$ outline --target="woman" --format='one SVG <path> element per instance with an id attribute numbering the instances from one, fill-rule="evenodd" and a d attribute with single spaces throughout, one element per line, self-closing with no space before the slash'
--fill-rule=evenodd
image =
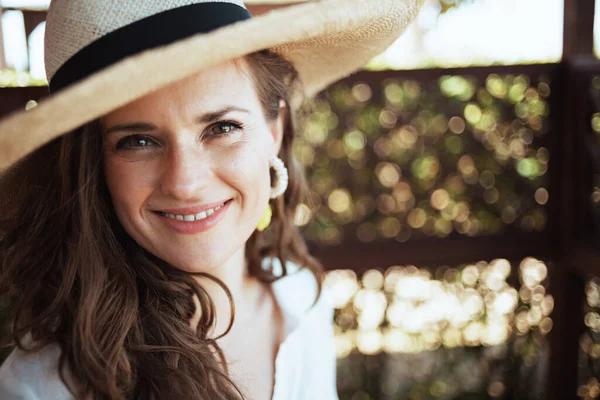
<path id="1" fill-rule="evenodd" d="M 0 238 L 1 288 L 14 300 L 14 323 L 9 334 L 17 346 L 0 370 L 0 399 L 126 398 L 179 399 L 337 399 L 330 310 L 319 286 L 320 265 L 309 254 L 293 222 L 295 209 L 303 197 L 303 175 L 291 152 L 295 133 L 294 103 L 301 95 L 311 95 L 330 82 L 355 69 L 390 44 L 415 12 L 414 2 L 347 0 L 298 6 L 251 19 L 241 1 L 80 1 L 52 1 L 46 28 L 46 65 L 52 96 L 31 112 L 18 114 L 0 123 L 0 148 L 4 149 L 0 182 Z"/>

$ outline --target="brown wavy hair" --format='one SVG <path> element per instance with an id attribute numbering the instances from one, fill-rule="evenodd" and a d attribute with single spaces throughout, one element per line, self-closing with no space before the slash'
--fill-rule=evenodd
<path id="1" fill-rule="evenodd" d="M 215 320 L 214 303 L 193 275 L 207 275 L 184 272 L 149 253 L 128 236 L 116 217 L 103 175 L 100 124 L 95 121 L 46 145 L 0 176 L 0 288 L 3 296 L 11 297 L 11 320 L 6 339 L 25 351 L 36 351 L 51 343 L 59 344 L 61 351 L 59 366 L 62 379 L 76 397 L 90 397 L 96 399 L 161 399 L 165 398 L 236 399 L 244 397 L 228 375 L 224 356 L 214 338 L 208 337 Z M 293 223 L 295 210 L 305 194 L 305 182 L 302 168 L 293 156 L 293 141 L 297 124 L 290 106 L 290 98 L 300 85 L 297 71 L 289 61 L 269 51 L 262 51 L 246 57 L 266 118 L 272 121 L 279 115 L 279 100 L 283 99 L 287 105 L 284 117 L 284 133 L 280 156 L 289 170 L 289 185 L 285 195 L 272 202 L 273 220 L 267 231 L 253 233 L 246 246 L 249 273 L 265 282 L 278 279 L 260 265 L 266 257 L 279 258 L 285 272 L 285 261 L 290 260 L 310 269 L 319 280 L 322 269 L 319 263 L 309 255 L 304 241 Z M 196 310 L 192 297 L 195 293 L 200 301 L 200 319 L 195 330 L 188 323 Z M 27 345 L 25 338 L 29 333 L 35 346 Z M 232 308 L 231 295 L 223 283 L 218 282 L 228 294 Z"/>

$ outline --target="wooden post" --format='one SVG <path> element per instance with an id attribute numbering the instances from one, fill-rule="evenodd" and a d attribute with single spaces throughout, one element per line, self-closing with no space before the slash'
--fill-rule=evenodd
<path id="1" fill-rule="evenodd" d="M 593 55 L 593 38 L 595 2 L 592 0 L 564 0 L 564 20 L 563 43 L 563 60 L 572 56 L 579 55 Z"/>
<path id="2" fill-rule="evenodd" d="M 30 10 L 22 10 L 24 18 L 24 20 L 26 35 L 27 40 L 29 40 L 29 36 L 38 25 L 46 20 L 47 13 L 46 11 Z"/>
<path id="3" fill-rule="evenodd" d="M 563 60 L 552 81 L 551 118 L 555 142 L 553 160 L 550 165 L 551 179 L 550 187 L 551 195 L 548 211 L 553 217 L 551 228 L 552 246 L 554 250 L 553 267 L 550 271 L 550 293 L 555 297 L 555 308 L 553 314 L 554 325 L 549 337 L 551 348 L 551 356 L 549 365 L 548 398 L 554 400 L 577 399 L 578 377 L 579 338 L 585 328 L 583 310 L 585 298 L 585 282 L 588 274 L 582 272 L 577 263 L 577 250 L 583 238 L 590 238 L 592 233 L 586 226 L 585 215 L 589 205 L 589 198 L 581 194 L 593 184 L 583 178 L 586 174 L 584 160 L 586 156 L 584 139 L 589 127 L 590 121 L 586 111 L 589 105 L 590 75 L 588 65 L 598 63 L 593 53 L 594 0 L 564 0 Z M 595 272 L 597 265 L 587 265 L 587 271 L 600 275 L 600 269 Z M 594 259 L 600 260 L 600 254 L 588 257 L 588 264 L 595 264 Z"/>

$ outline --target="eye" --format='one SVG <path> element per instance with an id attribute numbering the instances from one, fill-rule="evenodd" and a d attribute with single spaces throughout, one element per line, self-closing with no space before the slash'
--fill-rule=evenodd
<path id="1" fill-rule="evenodd" d="M 215 136 L 226 136 L 235 132 L 243 129 L 243 124 L 236 121 L 228 120 L 226 121 L 220 121 L 212 125 L 210 129 L 210 133 Z"/>
<path id="2" fill-rule="evenodd" d="M 140 135 L 131 135 L 126 137 L 119 140 L 116 146 L 116 149 L 139 149 L 143 148 L 156 146 L 156 142 L 152 139 L 146 136 Z"/>

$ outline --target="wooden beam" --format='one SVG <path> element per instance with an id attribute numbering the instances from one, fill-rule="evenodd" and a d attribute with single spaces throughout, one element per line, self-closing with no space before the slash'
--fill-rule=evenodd
<path id="1" fill-rule="evenodd" d="M 585 240 L 577 240 L 574 245 L 574 249 L 570 258 L 570 262 L 572 263 L 572 268 L 578 272 L 582 277 L 600 277 L 600 247 L 598 241 L 590 238 Z"/>
<path id="2" fill-rule="evenodd" d="M 413 265 L 433 268 L 441 266 L 454 266 L 481 261 L 490 261 L 497 258 L 505 258 L 511 261 L 520 262 L 524 257 L 532 256 L 545 261 L 549 261 L 552 250 L 547 235 L 543 233 L 523 234 L 512 233 L 500 236 L 485 236 L 472 238 L 464 237 L 457 237 L 440 239 L 434 238 L 415 239 L 404 243 L 399 243 L 393 240 L 370 243 L 354 243 L 347 241 L 338 246 L 330 246 L 313 244 L 309 245 L 311 254 L 317 258 L 327 270 L 340 269 L 352 269 L 359 273 L 372 268 L 385 268 L 395 265 Z"/>
<path id="3" fill-rule="evenodd" d="M 41 11 L 23 10 L 25 29 L 27 41 L 29 38 L 29 36 L 38 25 L 46 20 L 47 12 L 45 11 Z"/>
<path id="4" fill-rule="evenodd" d="M 589 274 L 600 274 L 598 262 L 600 253 L 585 245 L 582 238 L 591 238 L 593 234 L 590 215 L 591 171 L 584 139 L 588 133 L 591 115 L 589 111 L 590 101 L 591 72 L 599 69 L 599 62 L 592 57 L 592 32 L 587 25 L 593 18 L 593 1 L 565 0 L 565 48 L 564 61 L 560 64 L 552 78 L 553 87 L 550 101 L 551 117 L 550 123 L 555 134 L 551 154 L 549 190 L 552 194 L 547 211 L 552 217 L 549 222 L 554 265 L 550 270 L 550 294 L 555 298 L 555 308 L 552 315 L 553 329 L 549 337 L 551 352 L 549 365 L 548 400 L 577 399 L 579 339 L 584 330 L 583 311 L 585 296 L 585 282 Z M 583 9 L 592 14 L 575 23 L 571 19 Z M 591 12 L 587 3 L 592 3 Z"/>
<path id="5" fill-rule="evenodd" d="M 595 0 L 564 0 L 564 7 L 563 56 L 563 60 L 578 55 L 593 55 L 593 36 L 595 9 Z"/>
<path id="6" fill-rule="evenodd" d="M 13 111 L 23 109 L 28 101 L 33 100 L 38 101 L 47 96 L 48 94 L 48 87 L 18 87 L 14 88 L 10 88 L 0 88 L 0 118 L 8 114 Z"/>
<path id="7" fill-rule="evenodd" d="M 581 399 L 577 396 L 579 364 L 579 339 L 585 330 L 583 309 L 585 298 L 584 286 L 585 282 L 584 278 L 575 270 L 574 265 L 558 262 L 549 270 L 550 276 L 549 293 L 553 296 L 555 305 L 552 313 L 553 327 L 548 337 L 551 350 L 549 366 L 549 375 L 547 391 L 549 400 L 560 400 Z"/>

